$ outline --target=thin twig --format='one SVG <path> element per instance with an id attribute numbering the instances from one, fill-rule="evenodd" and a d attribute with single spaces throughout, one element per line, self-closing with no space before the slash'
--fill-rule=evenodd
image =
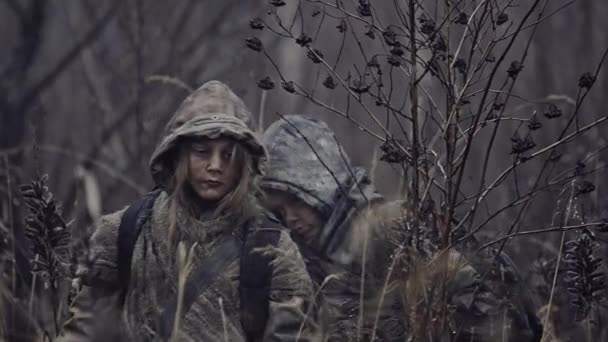
<path id="1" fill-rule="evenodd" d="M 29 89 L 25 91 L 25 95 L 21 98 L 17 113 L 22 113 L 26 112 L 28 108 L 35 103 L 34 99 L 56 80 L 59 75 L 74 61 L 85 48 L 94 42 L 99 37 L 120 7 L 123 1 L 115 0 L 104 14 L 83 37 L 80 41 L 75 44 L 57 64 L 36 82 Z"/>
<path id="2" fill-rule="evenodd" d="M 568 231 L 580 229 L 592 227 L 599 227 L 607 225 L 605 222 L 593 222 L 595 223 L 590 223 L 568 226 L 564 226 L 552 227 L 534 230 L 522 231 L 510 234 L 486 243 L 478 248 L 481 250 L 500 242 L 515 237 L 533 235 L 542 234 L 550 232 L 568 232 Z"/>
<path id="3" fill-rule="evenodd" d="M 151 75 L 144 80 L 147 82 L 160 82 L 166 84 L 172 85 L 185 91 L 189 93 L 193 92 L 195 90 L 185 82 L 176 77 L 169 76 L 163 75 Z"/>

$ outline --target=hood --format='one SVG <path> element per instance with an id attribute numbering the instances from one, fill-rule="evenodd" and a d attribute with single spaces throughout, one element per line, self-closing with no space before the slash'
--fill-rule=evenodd
<path id="1" fill-rule="evenodd" d="M 336 194 L 341 191 L 345 191 L 344 185 L 351 178 L 350 161 L 342 151 L 334 134 L 326 123 L 319 120 L 297 115 L 288 115 L 270 125 L 263 135 L 263 142 L 268 150 L 271 168 L 263 179 L 262 186 L 267 189 L 287 191 L 314 208 L 327 218 L 331 213 Z"/>
<path id="2" fill-rule="evenodd" d="M 267 190 L 280 190 L 290 193 L 317 210 L 322 216 L 324 224 L 320 237 L 320 245 L 325 252 L 331 250 L 345 238 L 349 227 L 353 212 L 371 203 L 381 199 L 363 169 L 352 166 L 350 160 L 341 146 L 332 130 L 323 121 L 299 115 L 288 115 L 270 125 L 264 134 L 263 141 L 268 151 L 271 166 L 260 185 Z"/>
<path id="3" fill-rule="evenodd" d="M 184 100 L 166 126 L 164 135 L 156 149 L 153 153 L 150 162 L 150 170 L 155 183 L 162 188 L 166 188 L 169 180 L 174 171 L 174 150 L 181 139 L 194 137 L 214 139 L 223 136 L 232 138 L 242 144 L 252 155 L 254 159 L 254 167 L 257 174 L 262 175 L 266 159 L 266 151 L 258 137 L 248 125 L 252 122 L 251 114 L 241 99 L 226 85 L 218 81 L 209 81 L 196 90 Z"/>

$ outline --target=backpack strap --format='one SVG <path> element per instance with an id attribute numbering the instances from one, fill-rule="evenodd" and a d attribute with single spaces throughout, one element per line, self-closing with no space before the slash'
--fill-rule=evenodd
<path id="1" fill-rule="evenodd" d="M 181 311 L 178 312 L 178 298 L 177 294 L 168 301 L 161 313 L 160 320 L 160 335 L 164 340 L 168 340 L 171 336 L 174 325 L 176 314 L 181 315 L 187 313 L 198 297 L 207 290 L 222 273 L 229 266 L 239 258 L 241 250 L 241 243 L 236 237 L 231 234 L 220 236 L 217 246 L 210 255 L 197 264 L 188 277 L 184 286 Z"/>
<path id="2" fill-rule="evenodd" d="M 272 217 L 267 217 L 262 223 L 261 228 L 254 229 L 247 227 L 241 247 L 236 238 L 232 235 L 221 237 L 214 252 L 201 262 L 191 274 L 185 286 L 183 300 L 182 312 L 187 312 L 199 295 L 208 288 L 231 262 L 240 257 L 240 269 L 239 286 L 241 323 L 248 342 L 262 341 L 268 317 L 270 290 L 273 269 L 271 263 L 274 257 L 260 253 L 256 248 L 277 247 L 280 236 L 280 223 Z M 176 297 L 165 306 L 161 316 L 160 337 L 169 338 L 172 330 L 177 309 Z"/>
<path id="3" fill-rule="evenodd" d="M 134 247 L 144 224 L 147 220 L 154 204 L 162 190 L 158 189 L 148 193 L 130 205 L 126 210 L 122 216 L 118 231 L 118 238 L 117 242 L 118 252 L 117 262 L 118 268 L 118 274 L 121 291 L 121 303 L 124 303 L 130 280 L 131 266 Z"/>
<path id="4" fill-rule="evenodd" d="M 270 289 L 273 270 L 272 263 L 273 257 L 255 249 L 267 247 L 277 247 L 282 227 L 278 219 L 266 214 L 259 228 L 250 227 L 246 233 L 243 245 L 243 251 L 241 257 L 239 290 L 241 310 L 241 324 L 247 336 L 247 341 L 261 341 L 265 330 L 269 314 Z"/>

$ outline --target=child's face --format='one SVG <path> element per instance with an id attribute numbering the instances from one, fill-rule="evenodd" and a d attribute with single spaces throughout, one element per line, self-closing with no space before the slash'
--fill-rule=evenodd
<path id="1" fill-rule="evenodd" d="M 266 192 L 266 204 L 269 210 L 276 214 L 285 226 L 290 230 L 291 234 L 302 239 L 309 245 L 313 244 L 318 236 L 321 228 L 321 220 L 320 216 L 315 209 L 300 200 L 294 196 L 282 191 L 270 190 Z"/>
<path id="2" fill-rule="evenodd" d="M 230 138 L 221 137 L 217 139 L 205 139 L 197 141 L 191 143 L 189 154 L 189 175 L 188 180 L 192 188 L 199 197 L 204 201 L 211 202 L 215 202 L 219 201 L 231 191 L 237 184 L 240 174 L 240 165 L 241 161 L 236 159 L 236 142 Z"/>

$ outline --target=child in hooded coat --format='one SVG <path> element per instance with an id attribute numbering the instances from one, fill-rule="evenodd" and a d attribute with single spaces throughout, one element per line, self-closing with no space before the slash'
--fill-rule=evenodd
<path id="1" fill-rule="evenodd" d="M 261 185 L 266 194 L 266 204 L 292 233 L 294 239 L 300 248 L 314 283 L 321 290 L 319 319 L 323 324 L 323 340 L 328 341 L 368 341 L 373 337 L 385 341 L 404 341 L 406 334 L 401 304 L 397 291 L 385 291 L 381 308 L 375 304 L 378 290 L 382 287 L 387 265 L 363 271 L 361 259 L 362 249 L 354 245 L 357 238 L 354 233 L 359 230 L 367 231 L 369 227 L 360 228 L 371 211 L 383 203 L 383 198 L 376 190 L 364 169 L 353 166 L 331 129 L 322 121 L 299 115 L 288 115 L 268 126 L 262 138 L 269 152 L 271 166 L 262 180 Z M 379 316 L 376 324 L 375 315 Z"/>
<path id="2" fill-rule="evenodd" d="M 310 341 L 314 337 L 315 323 L 307 316 L 309 300 L 312 296 L 312 284 L 298 249 L 287 233 L 280 228 L 276 248 L 266 251 L 272 257 L 267 304 L 267 316 L 259 336 L 252 337 L 244 328 L 239 292 L 242 258 L 241 242 L 254 232 L 264 230 L 268 217 L 256 200 L 258 178 L 262 175 L 266 158 L 265 148 L 248 126 L 250 114 L 241 100 L 225 84 L 211 80 L 186 98 L 167 125 L 165 134 L 151 158 L 150 166 L 153 179 L 160 190 L 143 224 L 132 251 L 130 279 L 125 291 L 121 290 L 119 265 L 129 260 L 119 260 L 118 241 L 119 227 L 126 209 L 100 217 L 91 240 L 88 263 L 79 268 L 78 274 L 82 280 L 82 288 L 72 303 L 71 317 L 64 326 L 60 341 L 78 341 L 109 340 L 116 336 L 113 332 L 119 331 L 130 340 L 153 340 L 236 341 Z M 215 261 L 227 265 L 195 296 L 191 305 L 171 317 L 168 333 L 162 331 L 167 324 L 163 315 L 168 301 L 175 301 L 183 286 L 179 283 L 180 276 L 188 282 L 202 263 L 211 264 Z M 222 241 L 231 241 L 237 257 L 229 262 L 221 259 Z M 185 259 L 183 254 L 189 254 L 190 268 Z"/>
<path id="3" fill-rule="evenodd" d="M 287 115 L 270 125 L 264 133 L 263 140 L 269 152 L 271 167 L 263 178 L 261 186 L 266 191 L 266 204 L 291 231 L 294 239 L 300 248 L 313 281 L 322 295 L 321 314 L 325 341 L 404 341 L 422 333 L 427 339 L 428 331 L 415 331 L 411 325 L 410 310 L 422 299 L 409 297 L 408 277 L 412 275 L 411 260 L 417 260 L 423 266 L 439 252 L 438 229 L 421 221 L 419 229 L 420 242 L 416 248 L 404 248 L 413 237 L 412 230 L 406 228 L 407 216 L 402 201 L 385 201 L 377 192 L 364 170 L 353 166 L 331 129 L 323 121 L 299 115 Z M 534 314 L 530 300 L 513 265 L 504 254 L 494 257 L 494 251 L 488 249 L 476 254 L 479 245 L 472 236 L 465 244 L 449 252 L 451 278 L 447 281 L 448 305 L 454 310 L 448 317 L 449 332 L 440 340 L 487 342 L 504 338 L 508 341 L 527 342 L 538 341 L 543 330 Z M 422 268 L 431 280 L 424 285 L 434 285 L 430 276 L 441 273 Z"/>

